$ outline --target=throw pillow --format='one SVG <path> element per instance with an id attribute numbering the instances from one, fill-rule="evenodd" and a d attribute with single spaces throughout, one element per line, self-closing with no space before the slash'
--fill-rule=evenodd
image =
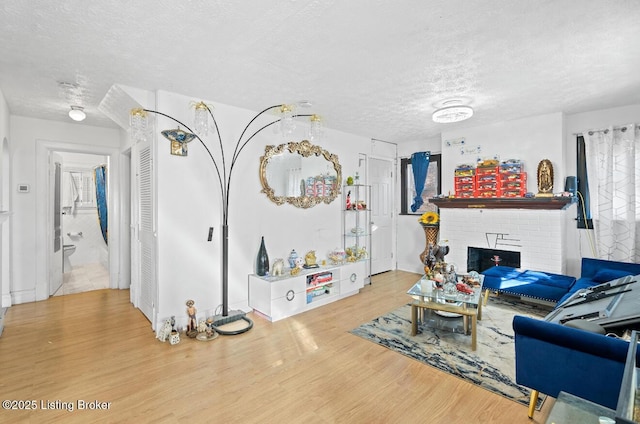
<path id="1" fill-rule="evenodd" d="M 611 281 L 625 276 L 632 275 L 632 272 L 628 271 L 605 268 L 596 272 L 592 279 L 595 282 L 602 283 Z"/>

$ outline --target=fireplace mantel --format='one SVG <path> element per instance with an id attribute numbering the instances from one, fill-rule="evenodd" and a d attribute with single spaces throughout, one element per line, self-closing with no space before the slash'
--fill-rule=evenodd
<path id="1" fill-rule="evenodd" d="M 461 208 L 466 209 L 470 208 L 481 209 L 526 209 L 549 210 L 560 210 L 568 208 L 571 204 L 577 201 L 575 197 L 535 197 L 531 198 L 432 198 L 428 200 L 440 208 Z"/>

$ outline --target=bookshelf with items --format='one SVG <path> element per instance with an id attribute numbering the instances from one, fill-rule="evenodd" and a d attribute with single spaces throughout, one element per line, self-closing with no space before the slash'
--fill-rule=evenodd
<path id="1" fill-rule="evenodd" d="M 342 190 L 343 198 L 343 204 L 342 208 L 343 212 L 343 247 L 346 254 L 346 262 L 364 262 L 366 265 L 366 282 L 370 283 L 371 257 L 371 245 L 372 241 L 371 226 L 371 211 L 370 207 L 371 191 L 371 186 L 359 184 L 345 185 Z"/>

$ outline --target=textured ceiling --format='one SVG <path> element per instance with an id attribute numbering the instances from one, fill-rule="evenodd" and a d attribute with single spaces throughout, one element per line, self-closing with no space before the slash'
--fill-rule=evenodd
<path id="1" fill-rule="evenodd" d="M 640 103 L 640 0 L 542 0 L 466 1 L 462 0 L 394 1 L 362 0 L 339 1 L 319 0 L 204 0 L 68 1 L 3 0 L 0 7 L 0 86 L 12 114 L 67 122 L 70 103 L 86 107 L 88 125 L 115 126 L 96 108 L 113 83 L 149 90 L 164 90 L 259 111 L 272 104 L 309 99 L 331 128 L 392 142 L 417 141 L 436 136 L 445 129 L 469 127 L 548 113 L 573 113 Z M 451 98 L 461 99 L 476 110 L 471 120 L 456 124 L 434 124 L 429 117 L 436 107 Z M 62 90 L 58 82 L 73 83 L 72 89 Z"/>

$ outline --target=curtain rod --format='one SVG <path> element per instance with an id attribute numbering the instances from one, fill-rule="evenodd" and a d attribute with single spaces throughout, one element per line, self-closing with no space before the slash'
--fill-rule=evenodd
<path id="1" fill-rule="evenodd" d="M 398 143 L 388 141 L 374 138 L 371 138 L 371 141 L 376 141 L 385 143 L 395 145 L 397 148 L 397 145 Z"/>
<path id="2" fill-rule="evenodd" d="M 603 129 L 589 130 L 587 133 L 590 135 L 594 135 L 592 134 L 597 133 L 602 132 L 606 134 L 609 132 L 609 128 L 604 128 Z M 616 131 L 626 132 L 628 128 L 628 126 L 623 126 L 621 127 L 613 127 L 613 130 Z M 585 134 L 583 132 L 579 132 L 577 133 L 573 133 L 574 136 L 580 136 Z M 632 125 L 631 128 L 635 127 L 636 125 Z M 640 130 L 640 125 L 637 125 L 637 126 Z"/>

